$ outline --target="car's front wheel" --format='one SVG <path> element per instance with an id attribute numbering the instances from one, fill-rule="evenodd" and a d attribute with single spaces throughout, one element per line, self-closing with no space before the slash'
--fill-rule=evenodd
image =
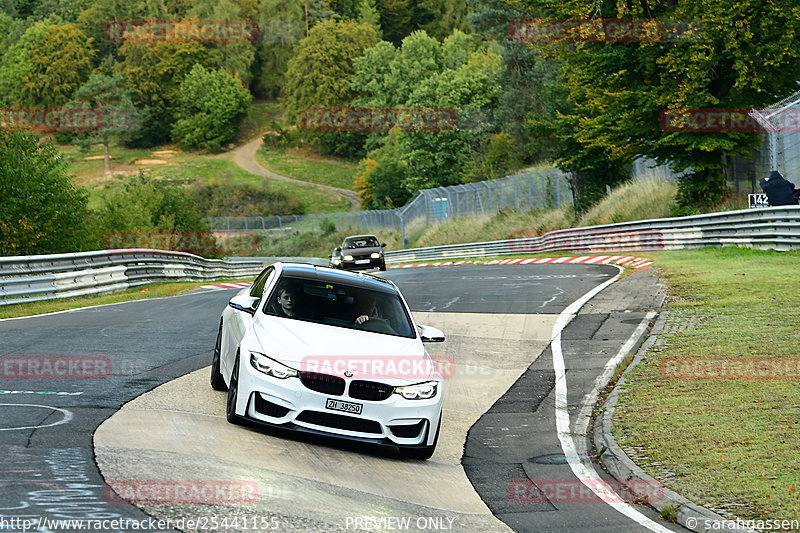
<path id="1" fill-rule="evenodd" d="M 382 262 L 380 266 L 380 270 L 382 271 L 386 271 L 386 266 L 385 262 Z"/>
<path id="2" fill-rule="evenodd" d="M 435 437 L 432 445 L 421 447 L 406 447 L 400 446 L 399 451 L 400 455 L 407 458 L 422 460 L 428 460 L 433 454 L 437 445 L 440 431 L 441 421 L 441 415 L 437 425 Z"/>
<path id="3" fill-rule="evenodd" d="M 239 354 L 237 351 L 236 361 L 231 375 L 226 404 L 226 418 L 228 422 L 235 424 L 242 424 L 242 418 L 236 414 L 235 410 L 238 397 L 238 385 L 239 363 Z"/>
<path id="4" fill-rule="evenodd" d="M 212 358 L 210 384 L 213 389 L 219 391 L 224 391 L 228 389 L 220 370 L 221 345 L 222 335 L 222 321 L 220 321 L 220 326 Z"/>

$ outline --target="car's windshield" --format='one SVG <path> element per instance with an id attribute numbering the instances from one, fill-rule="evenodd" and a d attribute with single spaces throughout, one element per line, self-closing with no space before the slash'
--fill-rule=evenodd
<path id="1" fill-rule="evenodd" d="M 336 282 L 313 280 L 303 278 L 283 277 L 270 296 L 264 312 L 269 315 L 324 324 L 352 329 L 405 337 L 414 338 L 413 326 L 400 298 L 397 294 L 378 291 Z"/>
<path id="2" fill-rule="evenodd" d="M 344 247 L 347 248 L 357 248 L 376 247 L 380 246 L 376 238 L 372 237 L 363 237 L 359 238 L 349 238 L 345 240 Z"/>

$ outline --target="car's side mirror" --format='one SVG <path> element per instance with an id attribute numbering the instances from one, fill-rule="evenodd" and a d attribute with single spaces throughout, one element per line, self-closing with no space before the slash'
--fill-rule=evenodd
<path id="1" fill-rule="evenodd" d="M 342 247 L 339 247 L 335 248 L 335 251 L 340 252 L 342 251 Z"/>
<path id="2" fill-rule="evenodd" d="M 420 335 L 422 342 L 444 342 L 445 338 L 444 333 L 437 329 L 430 326 L 422 325 L 418 325 Z"/>
<path id="3" fill-rule="evenodd" d="M 386 246 L 386 243 L 382 243 L 381 246 L 383 248 L 387 247 Z"/>
<path id="4" fill-rule="evenodd" d="M 234 309 L 245 312 L 251 315 L 255 314 L 257 304 L 260 298 L 249 296 L 251 295 L 241 295 L 233 298 L 229 301 L 229 306 Z"/>

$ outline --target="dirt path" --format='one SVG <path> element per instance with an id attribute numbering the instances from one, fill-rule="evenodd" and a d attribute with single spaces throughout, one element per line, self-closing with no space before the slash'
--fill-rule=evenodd
<path id="1" fill-rule="evenodd" d="M 351 204 L 351 211 L 357 211 L 361 209 L 361 200 L 355 192 L 346 189 L 299 180 L 279 175 L 264 168 L 255 160 L 255 155 L 262 143 L 262 139 L 260 136 L 233 150 L 232 155 L 233 161 L 241 168 L 251 173 L 271 179 L 283 180 L 324 189 L 339 195 L 348 200 Z"/>

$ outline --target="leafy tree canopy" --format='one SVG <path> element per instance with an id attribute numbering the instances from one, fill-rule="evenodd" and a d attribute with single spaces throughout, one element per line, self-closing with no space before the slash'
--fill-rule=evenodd
<path id="1" fill-rule="evenodd" d="M 724 161 L 726 154 L 746 154 L 758 144 L 757 134 L 730 132 L 703 133 L 688 131 L 661 131 L 659 116 L 667 109 L 727 108 L 734 109 L 763 107 L 796 90 L 796 80 L 800 79 L 800 6 L 793 0 L 743 0 L 732 3 L 725 0 L 680 0 L 641 3 L 605 2 L 599 5 L 603 18 L 680 20 L 692 22 L 680 39 L 643 40 L 636 42 L 582 42 L 542 48 L 563 62 L 565 82 L 571 107 L 557 122 L 565 147 L 572 149 L 573 157 L 562 157 L 562 167 L 577 172 L 623 166 L 637 156 L 645 155 L 690 173 L 681 185 L 679 200 L 685 210 L 690 211 L 695 206 L 712 204 L 720 199 L 725 188 Z M 596 2 L 573 0 L 556 3 L 539 0 L 523 0 L 522 4 L 536 7 L 554 18 L 588 18 L 599 8 Z"/>
<path id="2" fill-rule="evenodd" d="M 74 187 L 67 172 L 68 165 L 50 142 L 41 143 L 38 136 L 30 133 L 0 129 L 0 223 L 0 255 L 21 255 L 70 252 L 85 249 L 88 234 L 86 228 L 88 195 L 83 191 Z"/>
<path id="3" fill-rule="evenodd" d="M 290 120 L 295 119 L 300 112 L 308 108 L 315 107 L 347 105 L 351 102 L 355 94 L 349 83 L 355 69 L 352 62 L 363 54 L 364 50 L 376 44 L 375 30 L 369 26 L 351 21 L 340 21 L 328 20 L 311 29 L 308 37 L 301 40 L 298 44 L 296 53 L 289 62 L 287 71 L 284 103 Z"/>
<path id="4" fill-rule="evenodd" d="M 142 128 L 134 138 L 132 143 L 148 146 L 160 144 L 169 141 L 177 105 L 179 88 L 185 77 L 196 64 L 204 65 L 208 62 L 206 49 L 200 44 L 191 42 L 140 43 L 127 42 L 120 47 L 120 53 L 124 60 L 117 67 L 117 71 L 124 77 L 126 86 L 130 87 L 132 99 L 137 108 L 143 110 L 144 119 Z"/>
<path id="5" fill-rule="evenodd" d="M 75 91 L 87 80 L 91 71 L 94 52 L 91 47 L 92 40 L 73 24 L 49 25 L 38 23 L 28 29 L 3 57 L 0 67 L 0 98 L 7 105 L 22 107 L 57 107 L 67 102 Z"/>
<path id="6" fill-rule="evenodd" d="M 238 131 L 239 124 L 246 115 L 251 99 L 250 93 L 243 87 L 238 79 L 232 78 L 224 69 L 208 70 L 196 64 L 180 86 L 178 97 L 178 119 L 172 130 L 172 138 L 183 146 L 192 149 L 219 150 L 221 145 L 234 139 Z"/>

